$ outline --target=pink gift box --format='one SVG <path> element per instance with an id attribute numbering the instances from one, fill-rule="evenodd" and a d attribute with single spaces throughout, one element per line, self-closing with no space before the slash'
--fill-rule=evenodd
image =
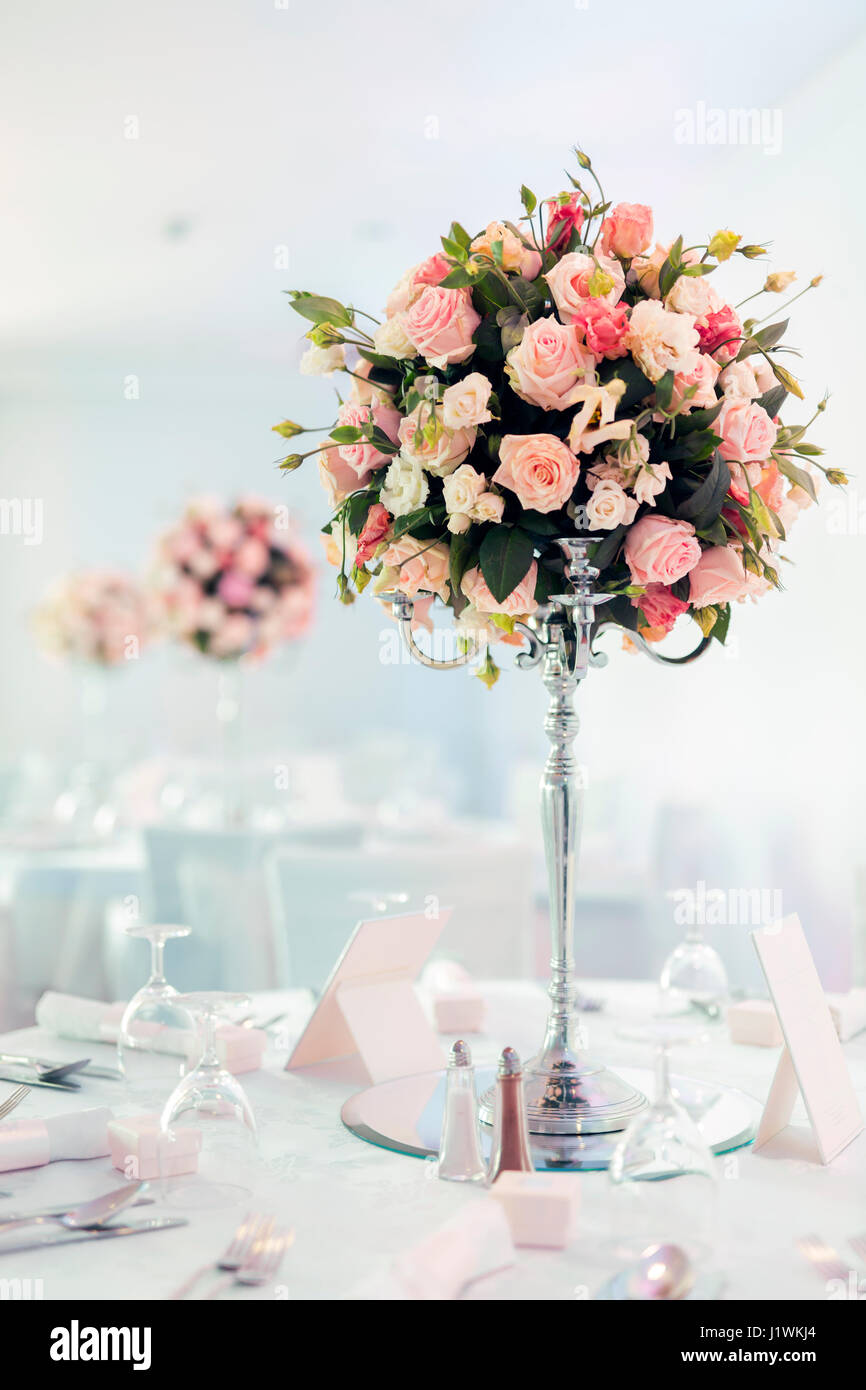
<path id="1" fill-rule="evenodd" d="M 490 1189 L 490 1196 L 504 1207 L 514 1245 L 564 1248 L 573 1235 L 575 1220 L 579 1205 L 580 1192 L 578 1175 L 531 1172 L 503 1171 Z"/>
<path id="2" fill-rule="evenodd" d="M 773 1002 L 766 1000 L 744 1000 L 728 1007 L 727 1018 L 730 1038 L 733 1043 L 773 1047 L 780 1046 L 783 1042 L 783 1034 Z"/>
<path id="3" fill-rule="evenodd" d="M 455 1035 L 482 1032 L 486 1021 L 486 1004 L 484 998 L 474 985 L 468 984 L 437 990 L 431 994 L 436 1027 L 438 1031 Z"/>
<path id="4" fill-rule="evenodd" d="M 196 1128 L 177 1129 L 171 1137 L 161 1133 L 158 1115 L 145 1115 L 114 1119 L 107 1125 L 112 1164 L 131 1179 L 148 1180 L 196 1172 L 202 1140 L 201 1131 Z"/>

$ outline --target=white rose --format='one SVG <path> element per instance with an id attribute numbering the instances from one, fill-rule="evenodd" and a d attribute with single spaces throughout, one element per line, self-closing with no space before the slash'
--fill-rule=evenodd
<path id="1" fill-rule="evenodd" d="M 666 483 L 672 477 L 668 462 L 662 462 L 658 464 L 647 465 L 641 470 L 632 486 L 634 496 L 639 504 L 646 503 L 655 506 L 655 497 L 663 491 Z"/>
<path id="2" fill-rule="evenodd" d="M 463 464 L 443 481 L 443 495 L 447 512 L 469 514 L 479 498 L 487 489 L 487 478 L 479 473 L 469 464 Z"/>
<path id="3" fill-rule="evenodd" d="M 586 505 L 586 511 L 589 530 L 612 530 L 624 522 L 629 523 L 633 520 L 637 507 L 637 501 L 628 497 L 620 485 L 611 479 L 603 479 L 597 484 Z"/>
<path id="4" fill-rule="evenodd" d="M 399 313 L 385 320 L 374 332 L 374 346 L 377 353 L 399 360 L 416 356 L 416 350 L 405 331 L 405 313 Z"/>
<path id="5" fill-rule="evenodd" d="M 750 399 L 755 399 L 761 395 L 762 391 L 757 382 L 755 371 L 751 363 L 747 360 L 740 362 L 732 362 L 721 373 L 718 379 L 726 397 L 742 397 Z"/>
<path id="6" fill-rule="evenodd" d="M 468 604 L 454 621 L 454 627 L 458 634 L 470 641 L 474 641 L 480 644 L 501 640 L 504 631 L 490 621 L 470 604 Z"/>
<path id="7" fill-rule="evenodd" d="M 393 516 L 398 517 L 414 511 L 423 506 L 429 493 L 429 483 L 421 466 L 415 461 L 398 454 L 388 468 L 379 500 Z"/>
<path id="8" fill-rule="evenodd" d="M 454 430 L 477 425 L 491 421 L 492 416 L 487 407 L 493 384 L 481 373 L 473 372 L 461 381 L 447 388 L 443 396 L 443 422 L 446 428 Z"/>
<path id="9" fill-rule="evenodd" d="M 472 511 L 472 516 L 476 521 L 497 523 L 501 521 L 504 509 L 504 499 L 499 495 L 491 491 L 486 491 L 479 496 Z"/>
<path id="10" fill-rule="evenodd" d="M 471 523 L 471 519 L 468 515 L 460 513 L 453 513 L 448 517 L 447 528 L 452 534 L 462 534 L 469 530 Z"/>
<path id="11" fill-rule="evenodd" d="M 632 310 L 628 330 L 623 340 L 640 368 L 650 380 L 657 382 L 668 371 L 687 374 L 697 369 L 700 354 L 698 349 L 699 337 L 692 314 L 668 312 L 660 303 L 654 300 L 646 300 L 638 303 Z"/>
<path id="12" fill-rule="evenodd" d="M 345 350 L 343 344 L 336 344 L 329 347 L 310 346 L 302 357 L 299 366 L 300 372 L 305 375 L 330 376 L 345 367 Z"/>
<path id="13" fill-rule="evenodd" d="M 665 302 L 666 307 L 679 313 L 686 313 L 701 318 L 718 309 L 721 303 L 718 295 L 706 277 L 697 277 L 682 275 L 676 281 Z"/>

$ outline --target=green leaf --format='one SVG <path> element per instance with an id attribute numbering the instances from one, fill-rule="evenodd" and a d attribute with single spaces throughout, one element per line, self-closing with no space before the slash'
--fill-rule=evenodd
<path id="1" fill-rule="evenodd" d="M 440 238 L 443 248 L 448 255 L 461 262 L 467 260 L 467 252 L 465 247 L 448 237 L 444 236 Z"/>
<path id="2" fill-rule="evenodd" d="M 465 249 L 469 248 L 472 240 L 468 232 L 457 222 L 453 220 L 449 232 L 449 238 Z"/>
<path id="3" fill-rule="evenodd" d="M 473 278 L 463 266 L 456 266 L 439 282 L 441 287 L 446 288 L 464 288 L 474 283 Z"/>
<path id="4" fill-rule="evenodd" d="M 520 191 L 521 201 L 528 215 L 531 216 L 537 207 L 537 198 L 526 185 L 522 185 Z"/>
<path id="5" fill-rule="evenodd" d="M 449 576 L 452 589 L 456 595 L 461 592 L 460 585 L 463 575 L 473 564 L 474 548 L 470 539 L 471 531 L 460 534 L 456 534 L 451 537 L 450 548 Z"/>
<path id="6" fill-rule="evenodd" d="M 615 377 L 625 381 L 626 390 L 620 400 L 616 414 L 621 417 L 640 401 L 654 392 L 654 385 L 641 371 L 631 357 L 610 361 L 603 361 L 598 368 L 598 377 L 601 384 L 606 385 Z"/>
<path id="7" fill-rule="evenodd" d="M 370 507 L 376 499 L 376 495 L 368 490 L 350 495 L 345 505 L 345 517 L 347 526 L 352 535 L 358 535 L 362 530 Z"/>
<path id="8" fill-rule="evenodd" d="M 664 411 L 669 411 L 671 406 L 674 381 L 674 372 L 670 369 L 656 382 L 656 401 L 659 408 Z"/>
<path id="9" fill-rule="evenodd" d="M 787 455 L 773 454 L 780 471 L 790 481 L 804 490 L 814 503 L 818 501 L 813 479 L 810 474 L 798 465 Z"/>
<path id="10" fill-rule="evenodd" d="M 757 398 L 755 403 L 762 407 L 772 419 L 777 415 L 788 393 L 784 385 L 777 385 Z"/>
<path id="11" fill-rule="evenodd" d="M 678 519 L 692 522 L 698 530 L 710 527 L 719 513 L 730 486 L 730 469 L 717 450 L 713 457 L 712 465 L 706 477 L 691 494 L 677 507 L 676 515 Z"/>
<path id="12" fill-rule="evenodd" d="M 725 403 L 723 398 L 717 402 L 715 406 L 693 410 L 688 414 L 675 416 L 675 435 L 680 436 L 691 433 L 697 430 L 705 430 L 716 419 Z"/>
<path id="13" fill-rule="evenodd" d="M 528 509 L 521 512 L 518 525 L 532 535 L 538 537 L 551 537 L 558 536 L 562 531 L 562 524 L 552 519 L 550 515 Z"/>
<path id="14" fill-rule="evenodd" d="M 551 594 L 562 591 L 563 585 L 563 575 L 555 573 L 542 564 L 538 564 L 537 575 L 534 597 L 538 603 L 545 603 Z"/>
<path id="15" fill-rule="evenodd" d="M 414 533 L 432 525 L 437 525 L 444 520 L 445 512 L 444 504 L 439 503 L 429 505 L 397 518 L 393 523 L 392 534 L 395 538 L 410 533 Z"/>
<path id="16" fill-rule="evenodd" d="M 610 532 L 602 539 L 592 555 L 592 564 L 601 570 L 611 563 L 617 554 L 621 544 L 624 539 L 628 528 L 624 525 L 620 525 Z"/>
<path id="17" fill-rule="evenodd" d="M 479 560 L 482 574 L 496 602 L 504 602 L 526 575 L 532 562 L 534 548 L 531 536 L 518 528 L 500 524 L 490 529 L 482 540 L 479 552 Z"/>
<path id="18" fill-rule="evenodd" d="M 353 313 L 335 299 L 308 294 L 304 292 L 292 292 L 293 296 L 291 307 L 302 316 L 315 324 L 331 323 L 347 326 L 353 324 Z"/>

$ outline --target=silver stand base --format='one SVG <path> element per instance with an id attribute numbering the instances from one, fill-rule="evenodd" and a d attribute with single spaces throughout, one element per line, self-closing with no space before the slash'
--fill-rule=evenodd
<path id="1" fill-rule="evenodd" d="M 605 1133 L 625 1129 L 632 1118 L 646 1106 L 646 1098 L 640 1091 L 607 1068 L 585 1056 L 549 1065 L 542 1054 L 525 1064 L 524 1081 L 529 1133 L 539 1135 L 572 1135 Z M 493 1125 L 495 1085 L 482 1094 L 479 1105 L 479 1117 L 484 1124 Z"/>

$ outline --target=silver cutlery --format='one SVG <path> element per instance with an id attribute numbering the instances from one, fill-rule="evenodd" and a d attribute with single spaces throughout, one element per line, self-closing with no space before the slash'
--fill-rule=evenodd
<path id="1" fill-rule="evenodd" d="M 798 1239 L 796 1245 L 802 1255 L 825 1280 L 840 1280 L 847 1283 L 851 1270 L 843 1262 L 837 1251 L 817 1235 L 812 1234 Z"/>
<path id="2" fill-rule="evenodd" d="M 6 1097 L 0 1104 L 0 1119 L 4 1118 L 16 1108 L 26 1096 L 29 1092 L 29 1088 L 26 1084 L 21 1084 Z"/>
<path id="3" fill-rule="evenodd" d="M 37 1087 L 69 1092 L 81 1090 L 77 1083 L 70 1081 L 52 1081 L 46 1080 L 41 1077 L 33 1077 L 4 1073 L 0 1073 L 0 1081 L 6 1082 L 17 1085 L 24 1084 L 29 1087 Z"/>
<path id="4" fill-rule="evenodd" d="M 169 1295 L 170 1300 L 182 1300 L 204 1275 L 220 1271 L 234 1273 L 242 1267 L 249 1254 L 254 1240 L 263 1228 L 273 1229 L 273 1218 L 266 1218 L 256 1213 L 248 1213 L 240 1224 L 224 1254 L 215 1261 L 211 1261 L 200 1267 L 182 1284 Z"/>
<path id="5" fill-rule="evenodd" d="M 67 1076 L 85 1069 L 89 1064 L 90 1059 L 85 1059 L 64 1063 L 54 1062 L 34 1057 L 0 1053 L 0 1062 L 25 1066 L 33 1068 L 41 1079 L 48 1081 L 63 1081 Z"/>
<path id="6" fill-rule="evenodd" d="M 91 1229 L 102 1225 L 122 1209 L 133 1202 L 145 1186 L 144 1182 L 126 1183 L 126 1185 L 100 1197 L 74 1207 L 61 1215 L 35 1216 L 13 1219 L 0 1219 L 0 1235 L 15 1228 L 31 1224 L 40 1224 L 46 1221 L 56 1221 L 71 1230 Z"/>
<path id="7" fill-rule="evenodd" d="M 26 1240 L 13 1244 L 2 1243 L 3 1254 L 39 1249 L 56 1245 L 64 1245 L 85 1241 L 96 1241 L 180 1227 L 189 1224 L 186 1219 L 161 1217 L 125 1225 L 107 1226 L 88 1229 L 53 1231 L 37 1240 Z"/>
<path id="8" fill-rule="evenodd" d="M 268 1283 L 276 1276 L 286 1251 L 294 1243 L 295 1229 L 273 1230 L 272 1220 L 266 1233 L 260 1233 L 253 1242 L 248 1256 L 236 1273 L 221 1281 L 205 1296 L 208 1300 L 217 1298 L 227 1287 L 234 1285 L 257 1287 Z"/>
<path id="9" fill-rule="evenodd" d="M 53 1217 L 59 1218 L 64 1216 L 72 1209 L 68 1202 L 64 1205 L 49 1206 L 22 1212 L 4 1213 L 0 1218 L 0 1234 L 2 1234 L 3 1224 L 8 1221 L 13 1222 L 29 1223 L 37 1219 L 41 1220 Z M 128 1205 L 132 1207 L 138 1207 L 155 1204 L 155 1198 L 141 1196 Z M 0 1193 L 0 1197 L 6 1196 L 11 1198 L 12 1193 Z"/>

